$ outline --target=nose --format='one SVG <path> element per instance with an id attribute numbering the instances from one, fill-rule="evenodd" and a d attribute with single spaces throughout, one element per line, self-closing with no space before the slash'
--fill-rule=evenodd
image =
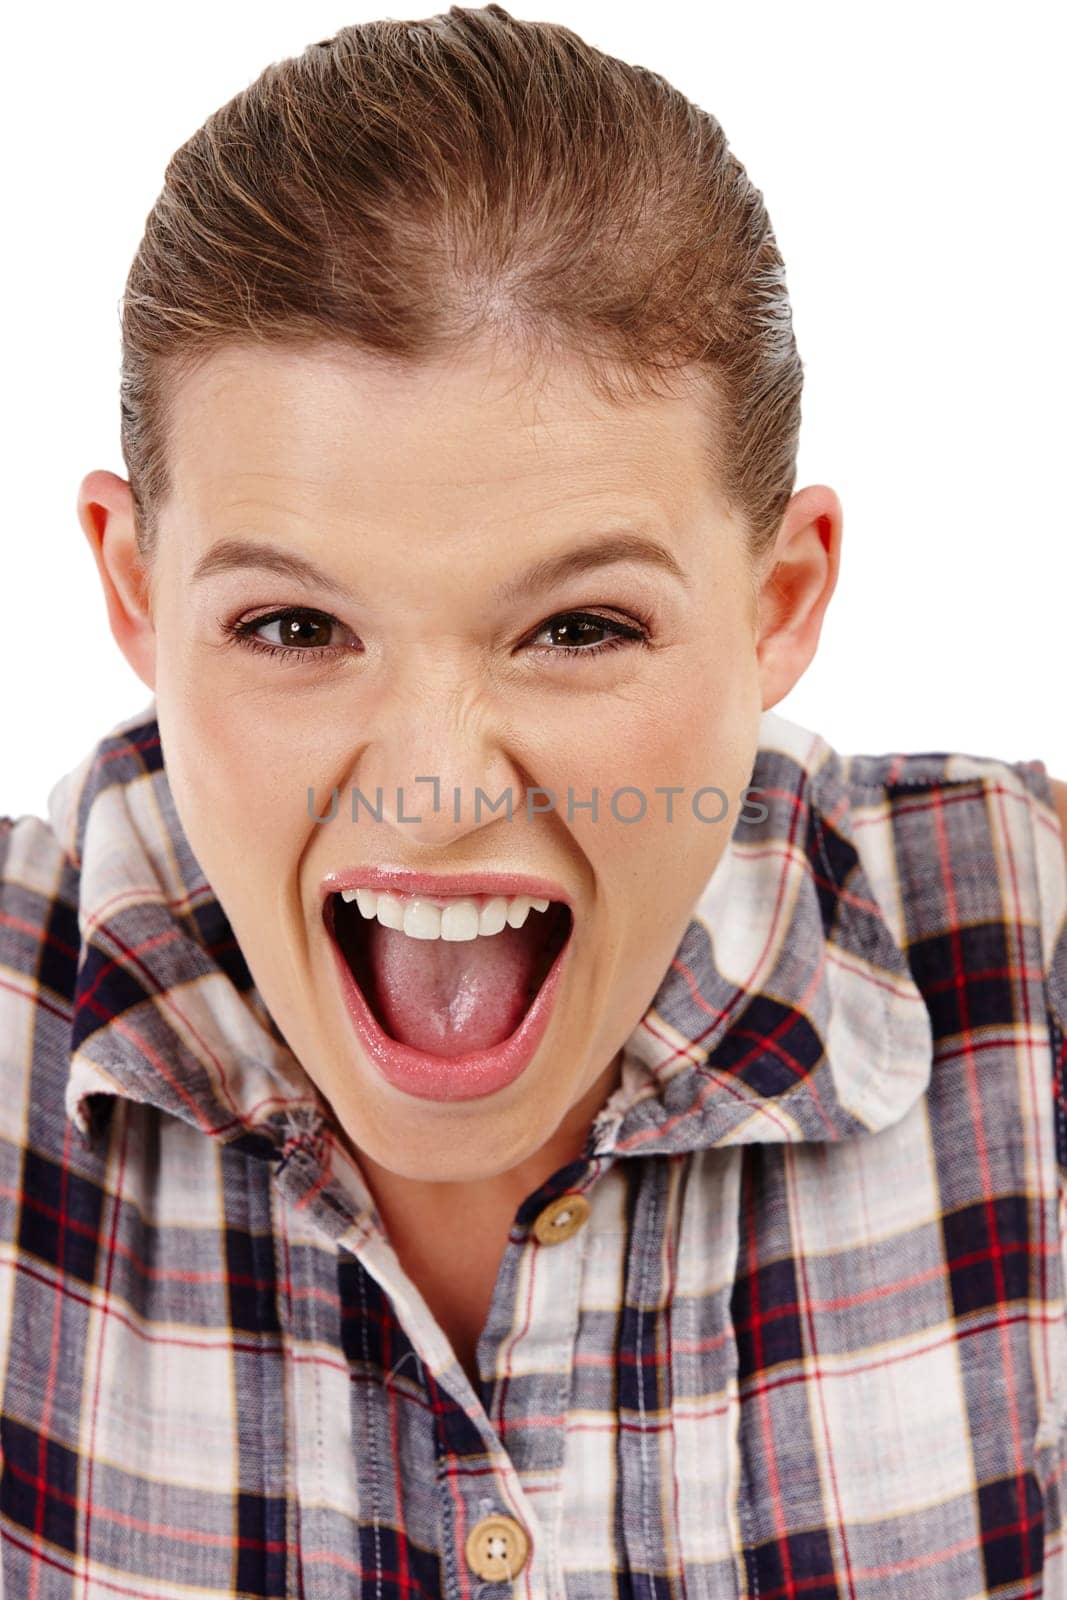
<path id="1" fill-rule="evenodd" d="M 531 782 L 510 746 L 505 723 L 482 684 L 477 681 L 467 662 L 466 669 L 457 664 L 408 671 L 377 699 L 369 717 L 361 715 L 359 750 L 353 762 L 351 780 L 360 822 L 373 822 L 369 807 L 394 834 L 398 848 L 449 849 L 467 835 L 511 817 L 514 822 L 525 822 L 526 792 Z"/>

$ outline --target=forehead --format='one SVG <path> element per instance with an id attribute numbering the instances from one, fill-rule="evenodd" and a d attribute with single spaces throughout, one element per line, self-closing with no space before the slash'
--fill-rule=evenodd
<path id="1" fill-rule="evenodd" d="M 245 494 L 298 495 L 370 512 L 432 502 L 435 516 L 476 513 L 479 501 L 494 512 L 501 497 L 523 495 L 549 507 L 558 498 L 632 497 L 673 515 L 717 492 L 707 463 L 716 421 L 716 396 L 708 381 L 682 374 L 669 393 L 613 398 L 595 388 L 581 362 L 556 357 L 535 366 L 501 345 L 477 347 L 445 360 L 401 366 L 343 346 L 235 346 L 214 353 L 173 386 L 168 450 L 175 503 L 190 510 L 231 504 Z"/>

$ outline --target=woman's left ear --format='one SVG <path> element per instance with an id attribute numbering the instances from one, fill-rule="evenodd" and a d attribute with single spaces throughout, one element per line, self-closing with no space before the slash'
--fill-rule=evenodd
<path id="1" fill-rule="evenodd" d="M 89 544 L 102 585 L 112 634 L 129 665 L 149 690 L 155 691 L 156 635 L 152 616 L 148 575 L 137 546 L 135 514 L 130 483 L 111 471 L 95 470 L 82 479 L 77 498 L 77 517 Z"/>
<path id="2" fill-rule="evenodd" d="M 837 582 L 844 514 L 837 493 L 826 485 L 812 485 L 794 493 L 786 509 L 773 546 L 765 558 L 765 575 L 758 584 L 758 627 L 756 643 L 763 710 L 773 707 L 793 688 L 815 655 L 825 612 Z"/>

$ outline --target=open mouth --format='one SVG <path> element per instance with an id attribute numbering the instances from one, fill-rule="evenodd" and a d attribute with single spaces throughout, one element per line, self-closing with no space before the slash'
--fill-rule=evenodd
<path id="1" fill-rule="evenodd" d="M 417 895 L 402 898 L 363 889 L 327 895 L 323 916 L 336 951 L 347 1007 L 368 1052 L 387 1077 L 410 1092 L 432 1098 L 471 1098 L 509 1083 L 527 1065 L 547 1025 L 573 923 L 571 908 L 564 902 L 482 895 L 451 902 Z"/>

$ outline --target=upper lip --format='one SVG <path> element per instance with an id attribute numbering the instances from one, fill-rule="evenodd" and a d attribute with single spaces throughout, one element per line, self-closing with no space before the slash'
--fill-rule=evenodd
<path id="1" fill-rule="evenodd" d="M 333 895 L 343 890 L 363 887 L 409 895 L 421 893 L 428 896 L 454 897 L 459 896 L 497 895 L 509 898 L 522 895 L 562 902 L 573 911 L 572 898 L 562 886 L 548 878 L 498 871 L 435 874 L 394 867 L 357 867 L 330 872 L 321 881 L 321 896 L 324 903 Z"/>

